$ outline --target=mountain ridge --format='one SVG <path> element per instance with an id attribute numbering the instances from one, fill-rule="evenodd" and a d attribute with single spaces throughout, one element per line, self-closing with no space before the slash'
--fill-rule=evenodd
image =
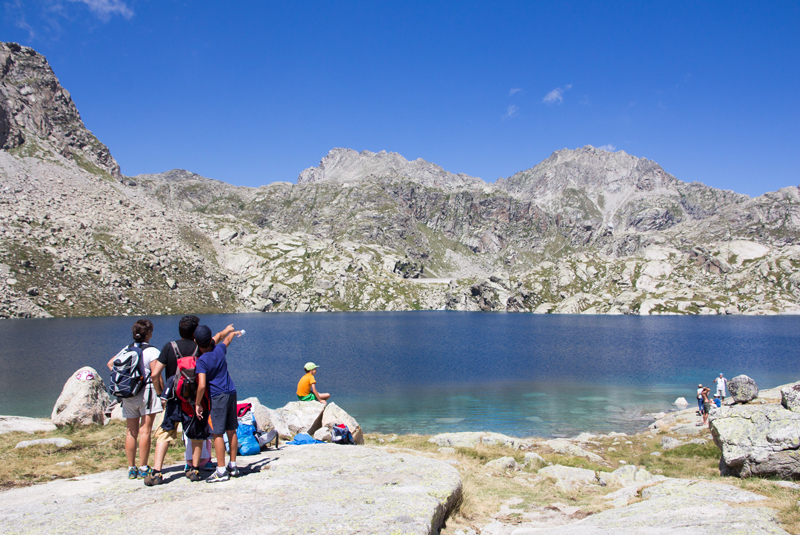
<path id="1" fill-rule="evenodd" d="M 281 181 L 256 188 L 236 186 L 180 169 L 125 178 L 108 150 L 86 129 L 75 106 L 43 57 L 20 45 L 0 44 L 0 139 L 0 317 L 194 313 L 246 311 L 323 311 L 432 309 L 556 313 L 634 314 L 769 314 L 800 311 L 800 192 L 794 185 L 755 198 L 677 179 L 650 159 L 590 147 L 559 150 L 535 166 L 492 184 L 465 174 L 455 174 L 422 159 L 410 161 L 397 153 L 332 149 L 317 166 L 300 172 L 297 185 Z"/>

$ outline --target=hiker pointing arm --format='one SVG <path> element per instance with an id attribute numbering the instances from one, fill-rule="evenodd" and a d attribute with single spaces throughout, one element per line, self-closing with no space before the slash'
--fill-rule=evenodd
<path id="1" fill-rule="evenodd" d="M 198 418 L 203 419 L 203 412 L 202 401 L 205 394 L 206 386 L 207 386 L 206 375 L 205 373 L 196 373 L 197 385 L 197 393 L 195 403 L 195 412 Z"/>

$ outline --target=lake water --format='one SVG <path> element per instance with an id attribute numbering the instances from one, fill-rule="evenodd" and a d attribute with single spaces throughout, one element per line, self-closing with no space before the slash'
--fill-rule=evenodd
<path id="1" fill-rule="evenodd" d="M 229 368 L 241 398 L 255 396 L 272 409 L 296 399 L 295 388 L 307 360 L 319 364 L 318 390 L 333 393 L 332 399 L 355 417 L 367 432 L 425 433 L 488 430 L 519 436 L 562 436 L 585 431 L 636 431 L 648 425 L 644 414 L 673 408 L 672 402 L 681 395 L 693 404 L 697 383 L 709 384 L 722 371 L 728 379 L 743 373 L 753 377 L 762 389 L 798 380 L 800 317 L 681 317 L 581 316 L 439 312 L 264 314 L 209 315 L 200 318 L 216 332 L 231 323 L 248 333 L 233 342 L 228 353 Z M 129 341 L 134 317 L 9 320 L 0 322 L 0 414 L 48 417 L 66 379 L 81 366 L 92 365 L 108 381 L 106 361 Z M 177 337 L 178 316 L 155 316 L 153 343 L 159 347 Z"/>

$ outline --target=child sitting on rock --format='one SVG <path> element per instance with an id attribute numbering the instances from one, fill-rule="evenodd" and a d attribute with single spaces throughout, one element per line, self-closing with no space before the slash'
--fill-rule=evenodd
<path id="1" fill-rule="evenodd" d="M 315 387 L 316 382 L 315 377 L 318 366 L 311 362 L 307 362 L 304 367 L 305 374 L 299 381 L 297 389 L 297 396 L 300 401 L 318 401 L 324 405 L 325 405 L 330 397 L 330 393 L 319 393 Z"/>

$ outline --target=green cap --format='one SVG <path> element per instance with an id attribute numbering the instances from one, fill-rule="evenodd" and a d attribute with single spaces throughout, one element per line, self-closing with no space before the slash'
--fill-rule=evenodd
<path id="1" fill-rule="evenodd" d="M 304 370 L 306 371 L 310 371 L 316 368 L 318 368 L 318 366 L 312 362 L 309 362 L 304 365 Z"/>

